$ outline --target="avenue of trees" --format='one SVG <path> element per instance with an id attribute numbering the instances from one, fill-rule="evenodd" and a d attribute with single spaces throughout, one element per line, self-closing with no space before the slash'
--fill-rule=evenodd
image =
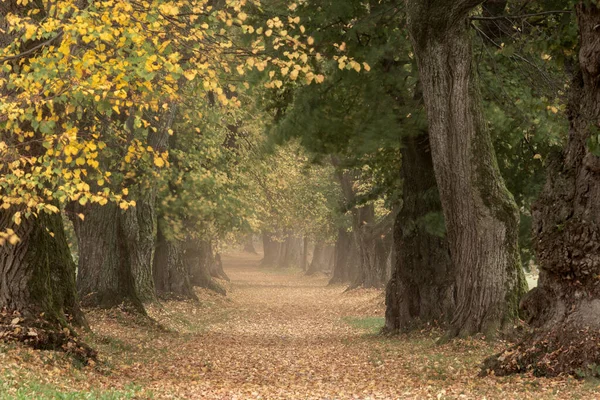
<path id="1" fill-rule="evenodd" d="M 331 283 L 354 288 L 382 288 L 386 297 L 385 334 L 396 334 L 433 326 L 445 329 L 442 341 L 474 336 L 490 338 L 512 334 L 517 325 L 527 326 L 508 350 L 486 360 L 481 371 L 505 374 L 528 371 L 549 376 L 564 373 L 600 374 L 600 4 L 593 0 L 398 0 L 248 1 L 244 0 L 54 1 L 7 0 L 0 3 L 0 328 L 7 337 L 41 348 L 76 348 L 86 357 L 94 352 L 78 340 L 72 326 L 87 326 L 83 308 L 123 306 L 144 316 L 146 305 L 165 299 L 196 299 L 195 286 L 227 294 L 220 281 L 229 279 L 219 257 L 222 246 L 233 241 L 253 253 L 260 241 L 264 267 L 301 268 L 308 275 L 329 273 Z M 529 291 L 523 270 L 539 268 L 539 285 Z"/>

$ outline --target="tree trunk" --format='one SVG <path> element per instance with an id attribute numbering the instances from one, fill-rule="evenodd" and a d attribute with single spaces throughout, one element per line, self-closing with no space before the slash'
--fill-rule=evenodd
<path id="1" fill-rule="evenodd" d="M 468 12 L 482 2 L 473 0 L 434 1 L 406 0 L 409 29 L 419 67 L 425 102 L 428 114 L 430 143 L 436 179 L 444 212 L 448 240 L 453 261 L 457 274 L 457 308 L 447 337 L 472 335 L 479 332 L 492 336 L 502 328 L 512 326 L 518 317 L 518 304 L 521 296 L 526 289 L 526 283 L 520 264 L 517 244 L 518 234 L 518 210 L 512 196 L 506 188 L 499 171 L 489 132 L 486 128 L 482 113 L 482 104 L 472 63 L 471 44 L 468 28 Z"/>
<path id="2" fill-rule="evenodd" d="M 184 262 L 184 252 L 183 243 L 177 240 L 166 237 L 159 223 L 158 225 L 156 246 L 153 264 L 153 274 L 156 291 L 163 296 L 174 296 L 182 298 L 186 298 L 197 299 L 192 286 L 189 275 Z"/>
<path id="3" fill-rule="evenodd" d="M 533 208 L 535 249 L 540 268 L 539 286 L 530 292 L 521 303 L 529 322 L 536 329 L 518 345 L 488 360 L 484 366 L 501 375 L 531 370 L 537 375 L 552 376 L 564 373 L 586 376 L 600 376 L 600 346 L 600 287 L 597 280 L 600 275 L 600 160 L 597 146 L 600 117 L 600 44 L 598 29 L 600 22 L 600 8 L 592 2 L 581 2 L 576 6 L 580 35 L 579 69 L 572 83 L 568 111 L 570 126 L 568 142 L 563 152 L 550 163 L 545 187 Z"/>
<path id="4" fill-rule="evenodd" d="M 149 191 L 142 195 L 134 208 L 130 208 L 121 214 L 121 224 L 127 244 L 127 253 L 135 290 L 138 297 L 142 303 L 156 301 L 156 293 L 152 271 L 153 269 L 153 259 L 155 246 L 156 230 L 156 221 L 155 208 L 156 196 L 154 188 L 149 188 Z"/>
<path id="5" fill-rule="evenodd" d="M 286 268 L 291 267 L 301 267 L 302 251 L 302 239 L 292 233 L 288 233 L 286 240 L 283 244 L 283 248 L 281 260 L 278 266 Z"/>
<path id="6" fill-rule="evenodd" d="M 254 241 L 253 234 L 249 234 L 244 237 L 244 246 L 243 251 L 249 253 L 253 254 L 257 254 L 257 252 L 254 246 Z"/>
<path id="7" fill-rule="evenodd" d="M 71 324 L 82 326 L 88 326 L 79 305 L 75 279 L 76 268 L 72 258 L 66 238 L 61 213 L 49 214 L 42 212 L 36 217 L 23 218 L 19 226 L 15 226 L 12 221 L 13 213 L 4 209 L 0 214 L 0 231 L 4 232 L 8 229 L 13 229 L 19 240 L 16 244 L 5 243 L 0 246 L 0 331 L 4 341 L 12 340 L 22 342 L 37 349 L 66 351 L 83 362 L 96 358 L 96 352 L 78 340 L 71 328 Z"/>
<path id="8" fill-rule="evenodd" d="M 331 264 L 333 252 L 331 246 L 323 243 L 317 243 L 315 247 L 312 260 L 308 269 L 305 275 L 313 275 L 319 272 L 325 271 L 331 267 Z"/>
<path id="9" fill-rule="evenodd" d="M 334 253 L 334 260 L 333 275 L 329 283 L 331 285 L 345 283 L 352 281 L 357 272 L 357 264 L 358 252 L 353 237 L 352 233 L 341 227 L 338 232 L 338 237 L 336 241 Z"/>
<path id="10" fill-rule="evenodd" d="M 224 270 L 222 261 L 221 256 L 219 253 L 215 253 L 213 262 L 211 266 L 211 276 L 228 281 L 230 281 L 230 279 Z"/>
<path id="11" fill-rule="evenodd" d="M 301 268 L 304 272 L 308 270 L 308 259 L 309 241 L 308 237 L 304 236 L 303 241 L 302 257 L 301 262 Z"/>
<path id="12" fill-rule="evenodd" d="M 403 181 L 403 191 L 402 208 L 396 218 L 394 229 L 394 250 L 396 255 L 391 278 L 386 288 L 386 321 L 385 330 L 390 333 L 406 332 L 426 324 L 446 326 L 451 321 L 455 307 L 455 272 L 451 260 L 445 233 L 442 209 L 437 189 L 427 134 L 405 138 L 402 150 L 402 163 L 401 174 Z"/>
<path id="13" fill-rule="evenodd" d="M 69 216 L 73 223 L 78 242 L 79 254 L 77 281 L 77 288 L 83 305 L 87 307 L 94 307 L 109 308 L 124 303 L 132 306 L 139 311 L 143 312 L 143 305 L 135 290 L 134 279 L 129 264 L 129 257 L 127 245 L 121 225 L 121 211 L 115 203 L 109 203 L 103 206 L 95 204 L 82 206 L 77 203 L 69 205 Z M 81 220 L 77 214 L 83 214 L 85 219 Z"/>
<path id="14" fill-rule="evenodd" d="M 353 229 L 354 233 L 354 238 L 358 251 L 358 269 L 354 279 L 351 284 L 350 289 L 361 287 L 370 288 L 376 288 L 383 287 L 386 283 L 387 262 L 392 242 L 391 227 L 385 225 L 388 223 L 384 220 L 376 225 L 373 223 L 375 218 L 373 205 L 367 205 L 357 210 L 355 214 L 355 221 Z"/>
<path id="15" fill-rule="evenodd" d="M 214 261 L 210 241 L 194 239 L 191 239 L 186 242 L 185 249 L 185 254 L 184 261 L 193 286 L 209 289 L 221 294 L 225 296 L 226 292 L 225 289 L 215 281 L 211 275 L 211 265 Z"/>
<path id="16" fill-rule="evenodd" d="M 263 233 L 263 249 L 264 255 L 260 265 L 264 266 L 276 266 L 279 262 L 281 256 L 282 250 L 282 243 L 274 239 L 273 235 L 269 233 Z"/>
<path id="17" fill-rule="evenodd" d="M 21 225 L 14 225 L 12 221 L 13 213 L 3 210 L 0 214 L 0 232 L 12 227 L 20 241 L 14 245 L 7 243 L 0 246 L 0 309 L 5 309 L 11 312 L 16 311 L 26 318 L 37 319 L 43 312 L 45 321 L 62 326 L 68 326 L 67 318 L 77 325 L 85 325 L 85 318 L 79 307 L 75 281 L 75 266 L 68 247 L 61 215 L 42 212 L 36 217 L 23 218 Z"/>

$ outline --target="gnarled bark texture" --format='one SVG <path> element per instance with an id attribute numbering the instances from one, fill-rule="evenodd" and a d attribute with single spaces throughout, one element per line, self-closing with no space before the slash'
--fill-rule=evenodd
<path id="1" fill-rule="evenodd" d="M 568 142 L 563 152 L 550 163 L 546 184 L 533 209 L 535 249 L 540 268 L 539 286 L 528 294 L 521 304 L 534 331 L 516 346 L 488 360 L 483 368 L 494 370 L 497 375 L 531 370 L 537 375 L 553 376 L 562 373 L 600 376 L 600 282 L 600 161 L 597 151 L 593 152 L 589 146 L 590 137 L 597 135 L 600 121 L 600 8 L 592 2 L 581 2 L 576 6 L 580 35 L 579 69 L 572 83 L 568 111 L 570 126 Z"/>
<path id="2" fill-rule="evenodd" d="M 83 305 L 87 307 L 94 307 L 109 308 L 124 303 L 143 313 L 144 311 L 143 303 L 136 289 L 135 278 L 130 266 L 131 258 L 129 247 L 131 240 L 125 233 L 133 228 L 124 229 L 123 224 L 127 221 L 122 216 L 122 212 L 116 204 L 110 203 L 103 206 L 96 204 L 82 206 L 77 203 L 69 205 L 69 215 L 74 227 L 78 242 L 79 254 L 77 281 L 77 288 Z M 85 218 L 81 220 L 77 214 L 83 214 Z"/>
<path id="3" fill-rule="evenodd" d="M 127 254 L 135 291 L 138 297 L 142 303 L 152 302 L 156 300 L 156 294 L 152 272 L 156 235 L 156 219 L 155 208 L 156 196 L 154 188 L 148 188 L 148 191 L 141 196 L 137 201 L 136 207 L 130 208 L 121 214 L 121 225 L 127 248 Z"/>
<path id="4" fill-rule="evenodd" d="M 445 219 L 448 240 L 453 261 L 457 274 L 457 307 L 448 336 L 466 336 L 481 332 L 492 336 L 499 330 L 512 324 L 518 317 L 518 303 L 527 286 L 520 265 L 517 243 L 518 235 L 518 209 L 500 174 L 490 136 L 483 118 L 481 101 L 474 69 L 472 67 L 471 40 L 468 29 L 468 12 L 483 1 L 474 0 L 433 1 L 406 0 L 409 30 L 418 63 L 428 117 L 430 142 L 435 174 Z"/>
<path id="5" fill-rule="evenodd" d="M 49 214 L 42 212 L 37 217 L 24 218 L 18 227 L 11 222 L 13 213 L 3 210 L 0 214 L 0 231 L 12 228 L 21 240 L 14 245 L 6 243 L 0 247 L 0 309 L 5 309 L 11 312 L 16 311 L 26 318 L 36 319 L 44 312 L 44 320 L 57 326 L 67 326 L 67 314 L 73 323 L 80 325 L 85 323 L 84 316 L 79 307 L 75 282 L 75 265 L 71 256 L 64 231 L 63 223 L 60 214 Z"/>
<path id="6" fill-rule="evenodd" d="M 406 332 L 426 324 L 445 326 L 451 322 L 455 306 L 455 273 L 443 229 L 435 229 L 443 224 L 442 209 L 437 189 L 427 134 L 405 138 L 402 150 L 402 163 L 401 174 L 403 181 L 403 197 L 402 208 L 396 218 L 394 229 L 394 250 L 396 255 L 391 278 L 386 289 L 386 315 L 385 330 L 389 333 Z"/>

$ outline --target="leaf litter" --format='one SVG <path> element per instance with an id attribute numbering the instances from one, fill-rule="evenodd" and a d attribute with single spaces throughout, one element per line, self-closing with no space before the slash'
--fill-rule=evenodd
<path id="1" fill-rule="evenodd" d="M 502 341 L 491 343 L 475 339 L 453 341 L 444 345 L 435 344 L 443 332 L 430 330 L 394 337 L 379 336 L 376 331 L 382 326 L 385 309 L 383 292 L 375 289 L 361 289 L 345 292 L 345 286 L 327 286 L 327 276 L 306 277 L 299 271 L 265 269 L 258 266 L 259 257 L 234 252 L 222 258 L 232 283 L 222 282 L 228 292 L 227 297 L 198 289 L 199 301 L 171 301 L 149 306 L 148 311 L 154 322 L 119 310 L 86 310 L 92 332 L 82 332 L 85 341 L 99 351 L 98 361 L 87 366 L 79 365 L 66 355 L 48 351 L 37 351 L 17 345 L 0 345 L 0 398 L 57 398 L 52 395 L 41 396 L 48 387 L 61 398 L 218 399 L 480 399 L 600 399 L 600 389 L 595 381 L 579 381 L 569 377 L 541 379 L 526 375 L 506 377 L 477 377 L 482 359 L 506 346 Z M 29 384 L 31 397 L 17 397 Z"/>

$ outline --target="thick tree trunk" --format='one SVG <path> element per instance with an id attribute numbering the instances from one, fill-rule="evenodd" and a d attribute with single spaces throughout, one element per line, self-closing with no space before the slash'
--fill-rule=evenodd
<path id="1" fill-rule="evenodd" d="M 301 266 L 302 254 L 302 238 L 298 237 L 293 233 L 288 233 L 287 237 L 283 244 L 282 254 L 278 266 L 285 268 L 292 267 L 296 268 Z"/>
<path id="2" fill-rule="evenodd" d="M 10 312 L 19 312 L 24 318 L 37 319 L 42 314 L 45 321 L 62 326 L 68 326 L 68 321 L 80 325 L 85 324 L 85 318 L 79 307 L 75 281 L 75 266 L 68 247 L 61 215 L 41 212 L 38 217 L 23 218 L 21 225 L 14 225 L 11 220 L 13 215 L 10 211 L 1 211 L 0 216 L 0 232 L 9 228 L 13 229 L 20 240 L 14 245 L 6 243 L 0 247 L 0 309 L 5 309 Z"/>
<path id="3" fill-rule="evenodd" d="M 272 234 L 268 233 L 263 233 L 263 250 L 264 254 L 261 263 L 262 266 L 277 266 L 279 262 L 281 256 L 282 250 L 282 243 L 278 241 L 274 238 Z"/>
<path id="4" fill-rule="evenodd" d="M 130 257 L 128 253 L 127 243 L 121 225 L 121 211 L 115 203 L 109 203 L 104 206 L 71 204 L 69 210 L 69 215 L 73 223 L 78 242 L 79 254 L 77 281 L 77 288 L 83 305 L 87 307 L 95 307 L 108 308 L 124 303 L 132 306 L 139 311 L 143 312 L 143 305 L 135 290 L 134 279 L 129 264 Z M 77 214 L 83 214 L 85 218 L 81 220 Z"/>
<path id="5" fill-rule="evenodd" d="M 79 341 L 71 329 L 71 325 L 88 326 L 79 305 L 75 280 L 75 267 L 66 238 L 61 215 L 42 212 L 36 217 L 23 218 L 19 226 L 15 226 L 11 220 L 13 215 L 10 211 L 5 210 L 0 213 L 0 231 L 4 232 L 12 228 L 20 240 L 14 244 L 6 243 L 0 246 L 0 331 L 4 341 L 12 340 L 22 342 L 37 349 L 66 351 L 83 362 L 96 358 L 96 352 Z"/>
<path id="6" fill-rule="evenodd" d="M 596 142 L 600 123 L 600 45 L 598 29 L 600 25 L 600 8 L 592 2 L 582 2 L 576 7 L 580 32 L 579 70 L 572 83 L 568 111 L 570 126 L 568 143 L 562 154 L 550 163 L 546 185 L 533 209 L 535 249 L 540 268 L 539 285 L 524 298 L 521 305 L 532 327 L 536 328 L 533 333 L 516 346 L 488 360 L 484 366 L 502 374 L 531 370 L 537 375 L 553 376 L 563 373 L 600 376 L 600 297 L 598 278 L 600 274 L 600 160 L 597 150 L 590 149 L 590 138 Z"/>
<path id="7" fill-rule="evenodd" d="M 315 247 L 312 260 L 308 269 L 305 275 L 311 275 L 331 269 L 331 264 L 333 257 L 334 252 L 332 246 L 322 243 L 317 243 Z"/>
<path id="8" fill-rule="evenodd" d="M 192 286 L 189 275 L 184 262 L 184 252 L 183 243 L 177 240 L 166 237 L 161 227 L 160 221 L 158 225 L 156 246 L 153 264 L 154 264 L 153 273 L 156 292 L 163 296 L 175 296 L 181 298 L 186 298 L 197 299 Z"/>
<path id="9" fill-rule="evenodd" d="M 387 282 L 386 278 L 387 274 L 387 265 L 392 242 L 392 235 L 391 230 L 392 220 L 388 221 L 382 221 L 378 224 L 374 224 L 374 208 L 371 204 L 358 209 L 355 215 L 355 221 L 353 229 L 354 233 L 354 238 L 358 251 L 358 269 L 354 279 L 351 284 L 350 289 L 361 287 L 370 288 L 379 288 L 384 286 Z"/>
<path id="10" fill-rule="evenodd" d="M 213 262 L 211 266 L 211 276 L 228 281 L 230 281 L 230 279 L 224 270 L 222 261 L 221 256 L 219 253 L 214 253 L 214 257 Z"/>
<path id="11" fill-rule="evenodd" d="M 211 274 L 212 263 L 214 263 L 214 258 L 212 252 L 211 241 L 194 239 L 189 239 L 185 245 L 185 254 L 184 261 L 193 286 L 209 289 L 221 294 L 225 295 L 226 293 L 225 289 L 214 280 Z"/>
<path id="12" fill-rule="evenodd" d="M 249 253 L 253 254 L 257 254 L 257 252 L 254 245 L 254 238 L 253 234 L 249 234 L 244 237 L 244 246 L 243 251 Z"/>
<path id="13" fill-rule="evenodd" d="M 333 275 L 329 283 L 330 285 L 351 282 L 354 278 L 357 272 L 358 266 L 357 264 L 358 254 L 357 248 L 353 239 L 353 234 L 345 229 L 341 227 L 338 232 L 338 237 L 336 241 L 334 253 L 334 260 Z"/>
<path id="14" fill-rule="evenodd" d="M 149 188 L 149 192 L 142 195 L 135 208 L 130 208 L 121 214 L 121 224 L 127 244 L 127 253 L 135 290 L 138 297 L 142 303 L 152 302 L 156 300 L 156 293 L 152 271 L 156 234 L 156 221 L 155 208 L 156 196 L 153 188 Z"/>
<path id="15" fill-rule="evenodd" d="M 489 134 L 483 119 L 481 101 L 472 64 L 471 43 L 468 28 L 468 12 L 482 1 L 473 0 L 435 1 L 406 0 L 409 28 L 419 68 L 428 115 L 430 142 L 436 178 L 444 213 L 452 260 L 457 272 L 457 307 L 448 336 L 468 336 L 480 332 L 494 336 L 498 330 L 512 325 L 518 317 L 518 304 L 521 296 L 526 289 L 526 283 L 520 265 L 517 243 L 518 235 L 518 211 L 512 196 L 508 191 L 500 174 Z"/>
<path id="16" fill-rule="evenodd" d="M 451 321 L 455 307 L 455 273 L 446 240 L 442 210 L 437 189 L 427 134 L 423 134 L 415 137 L 409 137 L 404 140 L 401 175 L 403 180 L 403 195 L 402 208 L 396 218 L 394 229 L 394 250 L 396 255 L 391 278 L 387 285 L 386 296 L 386 321 L 385 330 L 389 333 L 406 332 L 426 324 L 445 326 Z"/>

